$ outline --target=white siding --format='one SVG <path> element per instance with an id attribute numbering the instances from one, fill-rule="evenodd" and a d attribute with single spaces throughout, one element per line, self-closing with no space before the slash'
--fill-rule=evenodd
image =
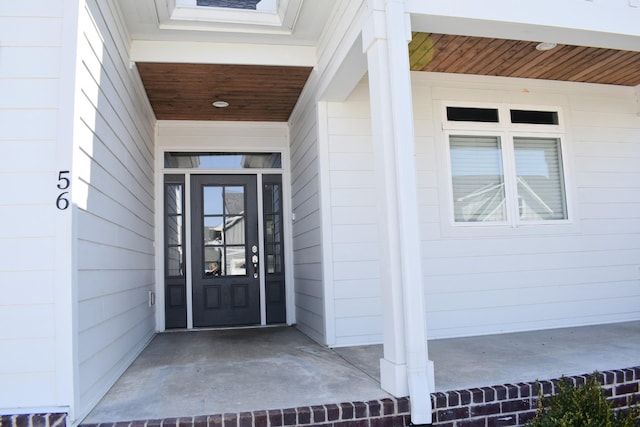
<path id="1" fill-rule="evenodd" d="M 338 2 L 328 21 L 318 44 L 318 65 L 311 75 L 289 121 L 291 138 L 292 208 L 296 218 L 293 224 L 293 244 L 297 327 L 318 342 L 332 346 L 336 345 L 338 320 L 334 314 L 337 308 L 334 294 L 336 290 L 334 276 L 336 270 L 333 261 L 335 232 L 334 220 L 341 223 L 340 213 L 331 209 L 333 196 L 330 169 L 332 161 L 330 148 L 331 138 L 331 103 L 325 101 L 324 96 L 338 96 L 330 87 L 334 84 L 344 90 L 342 86 L 347 81 L 357 81 L 361 72 L 357 70 L 350 76 L 341 75 L 340 67 L 354 45 L 360 46 L 359 30 L 364 8 L 362 0 L 346 2 Z"/>
<path id="2" fill-rule="evenodd" d="M 297 327 L 315 340 L 322 343 L 326 342 L 325 317 L 322 261 L 322 235 L 320 205 L 319 147 L 317 123 L 317 104 L 309 102 L 291 127 L 291 181 L 292 209 L 295 214 L 292 237 L 296 312 Z"/>
<path id="3" fill-rule="evenodd" d="M 382 314 L 379 263 L 379 236 L 377 222 L 378 216 L 371 131 L 370 110 L 368 100 L 368 86 L 364 83 L 359 85 L 344 103 L 329 103 L 329 165 L 331 200 L 331 215 L 333 227 L 333 263 L 336 335 L 335 346 L 364 344 L 382 341 Z"/>
<path id="4" fill-rule="evenodd" d="M 429 337 L 439 338 L 635 320 L 640 318 L 640 122 L 636 113 L 633 88 L 514 79 L 413 73 L 413 89 L 416 144 L 416 155 Z M 575 218 L 572 224 L 563 227 L 545 226 L 531 230 L 506 227 L 500 229 L 454 228 L 449 224 L 444 139 L 441 124 L 436 118 L 441 100 L 556 106 L 563 108 L 569 157 L 565 161 Z M 337 345 L 381 342 L 381 316 L 376 247 L 383 243 L 378 241 L 375 224 L 375 196 L 372 153 L 369 145 L 367 89 L 364 81 L 346 102 L 329 106 L 334 271 Z"/>
<path id="5" fill-rule="evenodd" d="M 416 105 L 418 166 L 421 184 L 425 275 L 429 333 L 431 337 L 450 337 L 633 320 L 640 318 L 640 195 L 640 120 L 636 115 L 633 88 L 524 80 L 431 75 L 418 73 L 414 77 L 414 101 Z M 440 100 L 495 102 L 526 105 L 558 106 L 563 109 L 566 134 L 564 141 L 569 156 L 565 161 L 568 191 L 573 200 L 569 207 L 575 214 L 573 223 L 566 227 L 546 225 L 527 230 L 506 228 L 480 232 L 470 229 L 452 231 L 448 224 L 449 207 L 445 204 L 446 172 L 442 156 L 445 143 L 439 123 L 434 123 L 430 111 L 440 107 Z"/>
<path id="6" fill-rule="evenodd" d="M 154 119 L 135 68 L 129 68 L 127 37 L 122 33 L 109 3 L 89 0 L 80 12 L 79 67 L 77 81 L 74 169 L 77 175 L 74 190 L 74 200 L 77 205 L 77 250 L 78 398 L 76 416 L 82 416 L 95 404 L 150 340 L 155 328 L 153 310 L 148 305 L 148 292 L 155 289 L 154 254 L 154 166 L 153 153 Z"/>
<path id="7" fill-rule="evenodd" d="M 56 218 L 64 214 L 54 209 L 59 128 L 62 58 L 66 50 L 73 47 L 74 40 L 64 40 L 64 7 L 61 1 L 0 2 L 0 175 L 6 187 L 0 205 L 0 346 L 0 382 L 1 386 L 0 411 L 26 412 L 58 408 L 64 411 L 70 404 L 70 396 L 64 393 L 71 388 L 61 357 L 70 357 L 70 346 L 64 347 L 70 336 L 60 336 L 60 330 L 67 326 L 56 314 L 59 310 L 70 309 L 71 301 L 56 295 Z"/>

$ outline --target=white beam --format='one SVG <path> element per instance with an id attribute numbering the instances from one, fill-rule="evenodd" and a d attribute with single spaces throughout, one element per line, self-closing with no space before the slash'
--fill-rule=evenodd
<path id="1" fill-rule="evenodd" d="M 265 45 L 253 44 L 249 45 L 228 43 L 192 42 L 133 40 L 131 47 L 131 60 L 135 62 L 165 62 L 256 65 L 305 66 L 313 67 L 317 64 L 316 53 L 316 48 L 311 46 L 287 45 Z"/>
<path id="2" fill-rule="evenodd" d="M 640 51 L 640 9 L 625 1 L 597 1 L 569 0 L 561 2 L 554 0 L 540 0 L 533 2 L 515 2 L 511 0 L 451 0 L 444 2 L 417 0 L 406 0 L 406 8 L 412 15 L 412 30 L 417 31 L 543 42 L 548 41 L 558 43 L 636 51 Z"/>
<path id="3" fill-rule="evenodd" d="M 321 96 L 321 100 L 336 102 L 341 102 L 345 100 L 353 90 L 358 83 L 362 80 L 367 71 L 367 57 L 363 54 L 361 38 L 358 38 L 346 55 L 333 75 L 331 81 L 326 88 Z"/>

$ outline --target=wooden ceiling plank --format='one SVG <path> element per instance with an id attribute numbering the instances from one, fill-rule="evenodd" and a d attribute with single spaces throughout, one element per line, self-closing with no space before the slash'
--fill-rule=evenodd
<path id="1" fill-rule="evenodd" d="M 575 68 L 574 61 L 579 58 L 587 52 L 589 48 L 585 47 L 562 45 L 564 46 L 559 46 L 549 52 L 548 59 L 537 67 L 532 73 L 532 77 L 550 80 L 559 80 L 560 76 L 566 73 L 570 73 Z"/>
<path id="2" fill-rule="evenodd" d="M 502 76 L 509 76 L 519 67 L 519 63 L 529 56 L 533 54 L 532 43 L 524 41 L 516 41 L 505 53 L 505 57 L 498 61 L 496 61 L 495 67 L 490 71 L 491 75 Z"/>
<path id="3" fill-rule="evenodd" d="M 620 69 L 626 66 L 630 58 L 628 54 L 630 52 L 622 51 L 617 51 L 615 55 L 606 63 L 606 66 L 601 67 L 598 69 L 583 76 L 582 81 L 597 83 L 608 84 L 615 80 L 615 76 L 620 73 Z M 636 71 L 638 68 L 636 64 Z"/>
<path id="4" fill-rule="evenodd" d="M 139 63 L 137 66 L 157 118 L 164 120 L 235 120 L 286 121 L 297 101 L 299 95 L 311 71 L 311 67 L 288 67 L 203 64 Z M 223 109 L 216 109 L 210 105 L 214 99 L 222 99 L 230 103 L 230 107 Z"/>
<path id="5" fill-rule="evenodd" d="M 467 69 L 470 74 L 483 75 L 493 75 L 492 73 L 501 62 L 507 58 L 507 54 L 516 42 L 512 40 L 494 39 L 483 55 L 476 58 L 475 57 L 474 64 Z"/>
<path id="6" fill-rule="evenodd" d="M 435 56 L 436 51 L 436 47 L 443 35 L 438 34 L 416 33 L 415 39 L 410 44 L 410 70 L 415 71 L 420 71 L 432 62 Z"/>
<path id="7" fill-rule="evenodd" d="M 464 45 L 470 38 L 463 36 L 458 36 L 444 35 L 442 38 L 442 42 L 436 45 L 433 61 L 423 69 L 424 71 L 441 72 L 449 72 L 450 64 L 454 62 L 459 58 L 460 52 Z"/>
<path id="8" fill-rule="evenodd" d="M 491 39 L 476 37 L 472 37 L 463 47 L 457 50 L 457 56 L 456 60 L 449 64 L 447 72 L 450 72 L 460 74 L 465 74 L 467 70 L 472 64 L 475 58 L 482 54 L 487 46 L 491 43 Z"/>
<path id="9" fill-rule="evenodd" d="M 599 55 L 590 57 L 591 61 L 588 63 L 584 63 L 582 69 L 568 76 L 563 76 L 569 81 L 585 81 L 585 78 L 590 75 L 597 76 L 609 71 L 612 63 L 618 60 L 622 56 L 620 51 L 602 49 L 598 51 Z"/>

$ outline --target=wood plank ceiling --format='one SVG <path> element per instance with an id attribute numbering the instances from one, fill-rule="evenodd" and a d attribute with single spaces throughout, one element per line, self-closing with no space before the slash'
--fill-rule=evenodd
<path id="1" fill-rule="evenodd" d="M 202 64 L 167 63 L 140 63 L 136 64 L 157 119 L 162 120 L 268 121 L 287 122 L 312 69 L 307 67 Z M 211 105 L 216 101 L 224 101 L 230 104 L 225 108 L 216 108 Z"/>
<path id="2" fill-rule="evenodd" d="M 146 91 L 157 118 L 163 120 L 273 121 L 285 123 L 288 119 L 313 68 L 307 67 L 161 63 L 142 63 L 137 64 Z M 414 33 L 409 49 L 411 70 L 418 71 L 513 77 L 635 86 L 640 85 L 640 52 L 560 45 L 551 50 L 541 51 L 536 49 L 537 42 L 423 33 Z M 213 108 L 213 101 L 225 101 L 229 103 L 228 108 Z"/>
<path id="3" fill-rule="evenodd" d="M 625 51 L 566 45 L 560 45 L 548 51 L 536 50 L 537 42 L 423 33 L 414 33 L 412 41 L 409 46 L 411 67 L 412 71 L 423 71 L 527 78 L 633 86 L 640 85 L 640 52 Z"/>

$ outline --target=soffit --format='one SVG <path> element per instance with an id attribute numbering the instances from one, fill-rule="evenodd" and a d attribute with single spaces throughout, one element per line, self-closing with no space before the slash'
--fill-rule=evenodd
<path id="1" fill-rule="evenodd" d="M 559 45 L 554 49 L 546 51 L 536 50 L 536 42 L 427 33 L 415 33 L 409 46 L 411 70 L 422 71 L 512 77 L 634 86 L 640 85 L 640 52 L 567 45 Z"/>
<path id="2" fill-rule="evenodd" d="M 196 64 L 172 63 L 136 63 L 148 97 L 158 120 L 204 120 L 227 121 L 264 121 L 287 122 L 312 69 L 308 67 L 292 67 L 248 65 Z M 216 108 L 211 105 L 215 101 L 226 101 L 230 105 L 225 108 Z"/>
<path id="3" fill-rule="evenodd" d="M 309 57 L 297 61 L 290 56 L 302 57 L 297 48 L 314 48 L 318 46 L 320 34 L 337 0 L 302 1 L 295 28 L 288 34 L 261 34 L 239 31 L 205 31 L 193 29 L 173 30 L 160 27 L 156 0 L 118 0 L 118 6 L 137 53 L 135 60 L 157 119 L 169 120 L 287 121 L 311 72 Z M 633 86 L 640 85 L 640 52 L 561 45 L 550 51 L 536 51 L 536 42 L 418 32 L 409 46 L 411 70 L 418 71 L 455 73 L 601 83 Z M 154 54 L 147 43 L 163 43 L 162 52 L 174 52 L 178 48 L 182 54 L 171 58 Z M 227 109 L 213 109 L 211 102 L 223 99 L 231 104 Z M 276 49 L 263 53 L 268 46 L 279 46 L 280 52 Z M 141 46 L 150 55 L 146 56 L 138 51 Z M 222 54 L 220 47 L 223 43 L 226 48 Z"/>

